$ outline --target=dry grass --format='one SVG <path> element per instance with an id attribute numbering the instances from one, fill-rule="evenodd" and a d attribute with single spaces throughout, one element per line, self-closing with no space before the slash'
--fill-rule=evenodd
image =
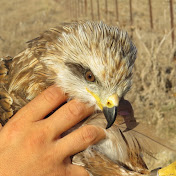
<path id="1" fill-rule="evenodd" d="M 176 63 L 173 59 L 174 52 L 176 48 L 172 48 L 171 42 L 170 29 L 169 10 L 168 1 L 164 0 L 157 0 L 153 1 L 154 30 L 150 29 L 148 5 L 146 0 L 136 1 L 138 0 L 133 0 L 133 14 L 134 26 L 133 39 L 138 49 L 138 58 L 134 70 L 134 81 L 133 86 L 126 98 L 130 100 L 134 108 L 136 118 L 141 121 L 153 127 L 158 135 L 171 141 L 176 143 L 176 67 Z M 20 0 L 0 0 L 0 56 L 4 56 L 9 55 L 13 56 L 17 54 L 26 47 L 25 42 L 37 36 L 41 32 L 62 22 L 69 21 L 73 21 L 73 17 L 75 17 L 74 10 L 71 14 L 69 9 L 73 9 L 68 2 L 74 2 L 74 0 L 67 1 L 63 0 L 32 0 L 28 1 Z M 121 26 L 131 33 L 131 28 L 130 24 L 128 0 L 119 0 L 119 22 L 117 22 L 115 13 L 114 0 L 108 0 L 108 14 L 105 14 L 106 9 L 104 5 L 105 1 L 103 0 L 100 3 L 100 19 L 110 24 Z M 79 15 L 78 19 L 91 19 L 90 3 L 88 6 L 87 16 L 83 15 L 83 11 L 79 11 Z M 94 19 L 98 20 L 96 5 L 96 1 L 93 1 Z M 168 155 L 162 158 L 166 163 L 166 157 L 168 163 Z M 174 14 L 176 18 L 176 11 L 174 8 Z M 169 159 L 174 159 L 173 154 Z M 174 1 L 174 5 L 176 6 L 176 1 Z M 107 17 L 109 21 L 105 21 Z"/>

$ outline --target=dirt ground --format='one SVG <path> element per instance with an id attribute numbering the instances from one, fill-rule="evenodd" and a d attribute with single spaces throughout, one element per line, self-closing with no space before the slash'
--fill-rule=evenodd
<path id="1" fill-rule="evenodd" d="M 132 104 L 137 120 L 150 126 L 155 131 L 157 135 L 171 142 L 176 144 L 176 55 L 174 58 L 174 53 L 176 50 L 176 46 L 172 47 L 171 40 L 171 36 L 168 0 L 157 0 L 153 1 L 153 18 L 154 30 L 150 29 L 149 13 L 148 8 L 148 1 L 144 0 L 139 1 L 133 0 L 133 26 L 130 25 L 129 14 L 129 0 L 119 0 L 119 20 L 117 23 L 114 8 L 115 8 L 113 0 L 108 0 L 108 16 L 106 16 L 104 5 L 104 0 L 100 1 L 100 18 L 101 20 L 113 25 L 117 25 L 126 30 L 131 34 L 131 29 L 133 29 L 133 39 L 138 49 L 138 56 L 134 70 L 134 79 L 132 88 L 126 97 Z M 7 55 L 14 56 L 27 47 L 26 42 L 38 36 L 42 32 L 47 29 L 58 25 L 63 22 L 73 21 L 77 18 L 82 20 L 91 18 L 90 9 L 90 5 L 88 2 L 88 7 L 87 16 L 83 15 L 84 11 L 80 11 L 76 17 L 73 4 L 74 0 L 67 1 L 65 0 L 8 0 L 0 0 L 0 57 L 7 56 Z M 162 162 L 167 163 L 176 160 L 176 155 L 167 153 L 161 157 Z M 94 15 L 94 19 L 98 21 L 96 4 L 93 4 Z M 174 0 L 174 5 L 175 25 L 176 23 L 176 0 Z"/>

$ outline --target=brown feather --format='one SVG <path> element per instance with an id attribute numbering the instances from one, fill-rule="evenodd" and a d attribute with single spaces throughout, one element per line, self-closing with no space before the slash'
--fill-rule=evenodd
<path id="1" fill-rule="evenodd" d="M 85 91 L 85 84 L 87 87 L 87 81 L 80 79 L 85 75 L 76 76 L 74 69 L 68 67 L 72 62 L 71 66 L 76 64 L 80 66 L 84 69 L 90 67 L 98 79 L 97 84 L 102 96 L 112 95 L 116 89 L 119 97 L 123 97 L 127 92 L 131 85 L 132 69 L 136 56 L 137 50 L 126 32 L 112 26 L 108 26 L 103 23 L 85 22 L 77 23 L 60 26 L 46 31 L 38 37 L 28 42 L 28 48 L 13 58 L 4 58 L 0 59 L 0 123 L 5 124 L 10 117 L 45 89 L 51 85 L 56 84 L 64 89 L 62 90 L 69 94 L 70 98 L 76 98 L 83 102 L 92 101 L 90 105 L 95 105 L 95 101 L 89 93 Z M 136 176 L 148 174 L 149 172 L 141 154 L 146 153 L 152 156 L 149 145 L 148 137 L 144 142 L 145 135 L 141 134 L 136 130 L 138 126 L 133 118 L 123 120 L 122 116 L 118 116 L 116 121 L 112 127 L 106 131 L 108 137 L 96 145 L 90 147 L 86 150 L 74 156 L 73 161 L 76 164 L 82 164 L 89 172 L 95 176 L 108 176 L 132 175 Z M 91 124 L 97 125 L 105 129 L 106 125 L 105 119 L 102 114 L 94 114 L 82 125 Z M 73 79 L 73 83 L 68 79 L 71 75 Z"/>
<path id="2" fill-rule="evenodd" d="M 95 145 L 90 147 L 84 151 L 81 152 L 73 157 L 73 163 L 79 165 L 83 166 L 94 176 L 103 176 L 110 175 L 114 176 L 132 175 L 136 176 L 149 175 L 151 173 L 145 161 L 146 154 L 149 161 L 156 159 L 155 154 L 164 149 L 172 150 L 175 151 L 174 148 L 172 149 L 169 143 L 166 146 L 165 142 L 158 138 L 154 135 L 142 124 L 138 124 L 132 116 L 125 118 L 119 115 L 118 115 L 116 120 L 112 127 L 106 131 L 107 137 L 105 140 L 109 139 L 112 143 L 112 145 L 103 141 L 102 141 Z M 85 121 L 82 125 L 95 125 L 105 129 L 106 123 L 103 113 L 99 113 L 92 116 Z M 112 151 L 112 155 L 117 157 L 112 159 L 109 153 L 105 152 L 109 147 Z M 102 149 L 102 144 L 107 146 Z"/>

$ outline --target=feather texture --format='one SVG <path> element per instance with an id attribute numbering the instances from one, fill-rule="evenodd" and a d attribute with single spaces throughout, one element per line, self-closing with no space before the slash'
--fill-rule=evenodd
<path id="1" fill-rule="evenodd" d="M 131 86 L 132 78 L 132 70 L 136 56 L 137 50 L 126 32 L 116 27 L 110 26 L 103 23 L 87 22 L 79 22 L 81 23 L 66 24 L 46 31 L 36 38 L 28 42 L 28 48 L 13 58 L 8 57 L 0 59 L 0 123 L 4 125 L 8 120 L 12 116 L 20 109 L 45 89 L 51 85 L 55 84 L 62 88 L 64 92 L 68 94 L 70 98 L 76 98 L 91 105 L 95 105 L 97 111 L 100 109 L 95 99 L 90 92 L 93 92 L 100 99 L 102 104 L 106 101 L 109 96 L 116 94 L 120 100 L 127 93 Z M 113 126 L 106 131 L 107 138 L 95 145 L 91 146 L 86 150 L 74 156 L 72 161 L 76 164 L 82 165 L 94 176 L 103 176 L 110 175 L 114 176 L 127 175 L 148 175 L 149 171 L 142 156 L 144 154 L 152 156 L 153 151 L 152 140 L 145 136 L 143 132 L 141 133 L 138 126 L 133 118 L 123 120 L 123 116 L 118 116 Z M 105 117 L 99 113 L 92 116 L 85 121 L 82 125 L 90 124 L 97 125 L 105 129 L 106 126 Z M 85 78 L 85 73 L 89 69 L 95 77 L 95 82 L 88 82 Z"/>
<path id="2" fill-rule="evenodd" d="M 132 116 L 125 117 L 118 115 L 116 120 L 112 127 L 105 131 L 107 136 L 106 139 L 101 141 L 95 145 L 91 146 L 84 151 L 79 153 L 73 157 L 73 163 L 79 165 L 83 166 L 89 171 L 91 175 L 96 176 L 104 176 L 108 175 L 117 176 L 123 176 L 127 175 L 140 176 L 149 175 L 154 172 L 149 169 L 150 165 L 147 165 L 145 160 L 146 156 L 149 161 L 155 160 L 155 154 L 159 153 L 164 149 L 171 150 L 175 153 L 174 146 L 172 149 L 171 144 L 166 145 L 166 140 L 165 142 L 160 139 L 156 137 L 142 124 L 138 124 Z M 95 125 L 105 129 L 106 123 L 103 113 L 97 113 L 86 120 L 82 125 Z"/>

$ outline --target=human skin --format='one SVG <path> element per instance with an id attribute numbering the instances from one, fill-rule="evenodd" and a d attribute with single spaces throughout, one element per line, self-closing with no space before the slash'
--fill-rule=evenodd
<path id="1" fill-rule="evenodd" d="M 0 127 L 0 175 L 7 176 L 29 176 L 33 175 L 38 176 L 87 176 L 89 175 L 83 167 L 71 164 L 70 156 L 71 156 L 85 149 L 90 145 L 91 145 L 106 137 L 103 129 L 90 125 L 84 126 L 76 130 L 61 139 L 60 135 L 85 118 L 93 113 L 94 109 L 93 107 L 88 107 L 83 103 L 79 102 L 76 100 L 71 100 L 56 111 L 46 119 L 43 118 L 60 105 L 65 102 L 67 98 L 61 90 L 55 86 L 51 86 L 26 105 L 13 116 L 4 127 Z"/>

